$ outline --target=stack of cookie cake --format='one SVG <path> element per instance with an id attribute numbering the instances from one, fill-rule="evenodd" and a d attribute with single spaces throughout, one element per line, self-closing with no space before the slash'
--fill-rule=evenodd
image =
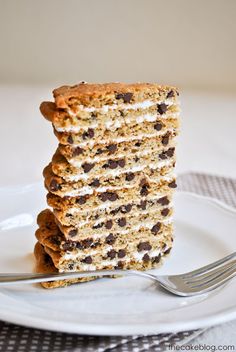
<path id="1" fill-rule="evenodd" d="M 52 123 L 59 144 L 50 164 L 44 169 L 45 185 L 48 191 L 47 201 L 52 210 L 46 209 L 38 215 L 37 243 L 35 249 L 37 268 L 39 272 L 58 271 L 62 272 L 120 268 L 127 269 L 149 269 L 156 266 L 164 255 L 170 252 L 173 240 L 172 209 L 172 195 L 176 185 L 174 172 L 175 160 L 175 141 L 179 126 L 179 116 L 178 93 L 176 88 L 145 83 L 129 84 L 114 83 L 106 84 L 88 84 L 83 82 L 75 86 L 64 86 L 53 91 L 55 102 L 43 102 L 40 108 L 44 117 Z M 55 282 L 43 283 L 45 287 L 62 286 L 85 279 L 75 279 Z"/>

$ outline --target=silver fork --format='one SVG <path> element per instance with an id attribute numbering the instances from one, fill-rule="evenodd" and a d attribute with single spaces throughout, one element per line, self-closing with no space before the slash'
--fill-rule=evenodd
<path id="1" fill-rule="evenodd" d="M 205 266 L 193 271 L 178 275 L 155 275 L 149 272 L 145 272 L 133 270 L 103 270 L 79 272 L 42 274 L 38 273 L 24 274 L 0 274 L 0 286 L 4 285 L 26 283 L 35 283 L 68 279 L 95 277 L 101 277 L 114 275 L 129 276 L 137 276 L 149 279 L 161 285 L 166 290 L 178 296 L 192 296 L 202 294 L 213 290 L 223 285 L 231 279 L 236 276 L 236 252 L 231 254 L 211 264 Z"/>

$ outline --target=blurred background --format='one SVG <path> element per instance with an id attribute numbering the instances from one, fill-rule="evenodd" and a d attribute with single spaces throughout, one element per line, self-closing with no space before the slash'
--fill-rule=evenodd
<path id="1" fill-rule="evenodd" d="M 38 110 L 40 102 L 47 99 L 52 99 L 51 92 L 53 88 L 66 84 L 74 84 L 81 80 L 91 82 L 122 81 L 126 82 L 145 81 L 176 85 L 180 88 L 183 114 L 182 132 L 180 137 L 178 171 L 182 172 L 193 170 L 236 176 L 236 167 L 234 162 L 236 155 L 235 131 L 236 127 L 235 106 L 236 88 L 236 0 L 230 0 L 93 0 L 0 0 L 0 33 L 1 47 L 0 70 L 0 88 L 1 118 L 4 128 L 1 128 L 0 137 L 3 147 L 0 155 L 7 165 L 1 175 L 1 184 L 24 182 L 41 179 L 41 170 L 50 159 L 56 145 L 56 141 L 48 124 L 41 117 Z M 6 156 L 5 146 L 8 151 Z"/>
<path id="2" fill-rule="evenodd" d="M 236 90 L 236 0 L 170 0 L 166 1 L 152 0 L 37 0 L 1 0 L 0 23 L 1 57 L 0 78 L 2 82 L 40 84 L 47 83 L 57 85 L 76 82 L 81 79 L 89 81 L 157 81 L 161 83 L 169 83 L 188 88 Z"/>

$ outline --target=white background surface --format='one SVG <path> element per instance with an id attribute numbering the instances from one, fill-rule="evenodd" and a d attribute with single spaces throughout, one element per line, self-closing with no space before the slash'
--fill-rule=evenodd
<path id="1" fill-rule="evenodd" d="M 236 47 L 235 43 L 236 23 L 235 19 L 236 1 L 230 0 L 98 0 L 0 0 L 0 30 L 1 54 L 0 77 L 1 82 L 37 83 L 54 82 L 54 86 L 69 83 L 75 83 L 79 80 L 86 80 L 90 82 L 108 81 L 157 81 L 161 83 L 172 83 L 178 86 L 204 88 L 223 90 L 236 90 Z"/>

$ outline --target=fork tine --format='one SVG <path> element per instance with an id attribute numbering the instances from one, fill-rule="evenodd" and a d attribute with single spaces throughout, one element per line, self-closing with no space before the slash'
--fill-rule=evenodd
<path id="1" fill-rule="evenodd" d="M 231 273 L 225 274 L 224 277 L 221 278 L 221 280 L 218 280 L 216 283 L 212 284 L 207 285 L 209 286 L 204 287 L 203 293 L 214 290 L 219 287 L 224 285 L 225 284 L 230 280 L 236 276 L 236 269 L 233 269 Z"/>
<path id="2" fill-rule="evenodd" d="M 202 267 L 196 270 L 183 274 L 182 277 L 185 278 L 196 276 L 200 275 L 217 267 L 222 265 L 236 257 L 236 252 L 233 253 L 225 257 L 210 264 Z"/>
<path id="3" fill-rule="evenodd" d="M 232 261 L 223 265 L 217 266 L 216 268 L 206 272 L 206 273 L 199 275 L 191 277 L 189 276 L 186 282 L 186 278 L 183 278 L 186 284 L 195 284 L 209 280 L 219 274 L 223 272 L 228 268 L 229 268 L 233 267 L 236 263 L 236 260 L 233 261 Z"/>
<path id="4" fill-rule="evenodd" d="M 196 285 L 191 285 L 191 287 L 192 289 L 203 290 L 205 291 L 207 289 L 212 288 L 216 285 L 220 285 L 222 282 L 223 281 L 230 278 L 234 275 L 236 275 L 236 265 L 235 263 L 232 267 L 228 267 L 224 270 L 219 273 L 212 278 L 206 281 L 200 283 L 200 282 Z"/>

